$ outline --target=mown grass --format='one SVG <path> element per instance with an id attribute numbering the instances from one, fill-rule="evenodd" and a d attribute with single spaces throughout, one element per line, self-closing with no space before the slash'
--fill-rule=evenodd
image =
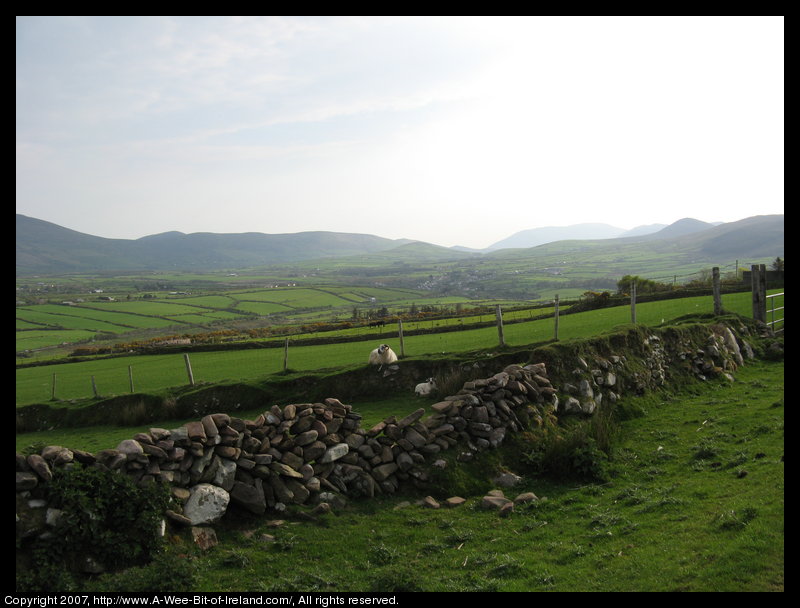
<path id="1" fill-rule="evenodd" d="M 501 466 L 524 475 L 523 483 L 506 494 L 533 490 L 541 499 L 504 518 L 478 507 L 479 495 L 466 496 L 468 503 L 460 508 L 432 510 L 414 504 L 419 494 L 355 501 L 332 514 L 310 520 L 289 516 L 282 525 L 242 514 L 235 522 L 216 527 L 221 545 L 193 558 L 199 569 L 196 590 L 223 591 L 784 591 L 783 363 L 758 362 L 739 370 L 736 383 L 695 385 L 675 394 L 650 395 L 635 402 L 642 416 L 622 422 L 610 460 L 611 479 L 605 483 L 551 480 L 527 476 L 515 446 L 485 462 L 484 482 Z M 481 477 L 477 466 L 471 474 Z"/>

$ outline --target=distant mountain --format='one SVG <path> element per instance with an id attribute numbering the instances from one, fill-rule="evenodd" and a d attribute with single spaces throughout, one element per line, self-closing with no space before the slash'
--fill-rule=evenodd
<path id="1" fill-rule="evenodd" d="M 650 235 L 656 238 L 674 238 L 707 230 L 714 227 L 716 225 L 691 218 L 683 218 Z"/>
<path id="2" fill-rule="evenodd" d="M 165 232 L 132 240 L 103 238 L 74 231 L 49 222 L 16 214 L 16 268 L 18 274 L 78 272 L 112 270 L 204 270 L 253 267 L 278 263 L 339 256 L 360 255 L 384 251 L 411 242 L 406 239 L 388 239 L 371 235 L 329 232 L 305 232 L 290 234 L 243 233 L 235 234 Z"/>
<path id="3" fill-rule="evenodd" d="M 734 222 L 722 223 L 702 232 L 684 237 L 675 241 L 680 244 L 684 242 L 695 242 L 702 253 L 711 256 L 742 256 L 755 258 L 764 257 L 784 257 L 784 215 L 771 215 L 755 216 Z"/>
<path id="4" fill-rule="evenodd" d="M 626 230 L 602 223 L 583 223 L 567 226 L 550 226 L 525 230 L 518 232 L 507 238 L 490 245 L 485 251 L 493 251 L 512 248 L 528 248 L 552 242 L 567 240 L 587 240 L 616 238 L 622 236 Z"/>
<path id="5" fill-rule="evenodd" d="M 627 237 L 642 236 L 654 233 L 659 231 L 668 226 L 665 224 L 651 224 L 649 225 L 644 225 L 638 226 L 630 230 L 626 231 L 619 236 L 623 238 Z"/>
<path id="6" fill-rule="evenodd" d="M 103 238 L 70 230 L 51 223 L 17 214 L 16 219 L 16 267 L 18 275 L 137 270 L 213 270 L 251 268 L 276 264 L 336 258 L 355 265 L 420 264 L 460 260 L 481 259 L 480 251 L 450 248 L 406 239 L 388 239 L 372 235 L 329 232 L 304 232 L 289 234 L 241 233 L 235 234 L 165 232 L 133 240 Z M 726 258 L 749 259 L 784 256 L 784 215 L 765 215 L 717 225 L 685 218 L 654 232 L 631 236 L 630 232 L 602 224 L 584 224 L 568 227 L 524 231 L 495 244 L 496 249 L 483 254 L 495 259 L 565 259 L 565 255 L 594 257 L 611 250 L 618 259 L 637 259 L 643 255 L 681 254 L 717 263 Z M 535 242 L 535 238 L 549 240 L 545 244 L 522 246 L 526 242 Z"/>
<path id="7" fill-rule="evenodd" d="M 734 222 L 711 224 L 690 219 L 679 220 L 657 232 L 641 236 L 588 240 L 559 241 L 525 249 L 507 249 L 494 251 L 488 254 L 491 258 L 513 260 L 536 258 L 542 260 L 563 259 L 567 254 L 574 259 L 588 258 L 596 259 L 613 251 L 618 260 L 635 259 L 643 256 L 680 253 L 697 261 L 704 260 L 710 263 L 719 263 L 728 258 L 732 264 L 737 257 L 740 261 L 768 257 L 784 257 L 784 215 L 773 215 L 755 216 Z"/>

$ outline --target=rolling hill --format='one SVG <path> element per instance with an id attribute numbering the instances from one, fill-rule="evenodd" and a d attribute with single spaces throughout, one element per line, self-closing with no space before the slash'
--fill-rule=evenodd
<path id="1" fill-rule="evenodd" d="M 78 232 L 41 220 L 16 214 L 16 274 L 85 272 L 109 270 L 209 270 L 260 266 L 290 261 L 368 254 L 387 250 L 412 242 L 404 239 L 393 240 L 371 235 L 329 232 L 305 232 L 289 234 L 240 233 L 234 234 L 166 232 L 133 240 L 103 238 Z"/>
<path id="2" fill-rule="evenodd" d="M 388 239 L 373 235 L 329 232 L 304 232 L 289 234 L 240 233 L 234 234 L 168 232 L 131 240 L 102 238 L 70 230 L 48 222 L 17 214 L 16 219 L 16 269 L 18 275 L 137 270 L 193 270 L 200 271 L 249 268 L 298 262 L 330 263 L 334 259 L 350 265 L 383 267 L 457 261 L 467 264 L 524 260 L 541 265 L 560 263 L 566 254 L 572 256 L 575 264 L 583 256 L 590 265 L 600 263 L 602 258 L 629 260 L 680 253 L 681 258 L 718 263 L 721 257 L 745 259 L 784 256 L 784 215 L 756 216 L 733 222 L 716 225 L 685 218 L 654 232 L 630 236 L 624 230 L 619 237 L 571 238 L 528 247 L 509 247 L 482 254 L 405 239 Z M 599 225 L 583 225 L 571 234 L 590 234 Z M 601 225 L 607 236 L 613 227 Z M 513 236 L 499 243 L 512 243 Z"/>
<path id="3" fill-rule="evenodd" d="M 573 240 L 558 241 L 529 248 L 501 250 L 487 254 L 489 258 L 508 262 L 535 259 L 542 265 L 554 264 L 568 256 L 574 261 L 584 259 L 586 265 L 605 263 L 612 260 L 624 263 L 628 260 L 671 256 L 695 263 L 719 263 L 725 258 L 738 258 L 742 260 L 784 256 L 784 215 L 765 215 L 747 218 L 738 221 L 714 225 L 687 218 L 678 221 L 654 233 L 638 236 L 609 239 Z"/>

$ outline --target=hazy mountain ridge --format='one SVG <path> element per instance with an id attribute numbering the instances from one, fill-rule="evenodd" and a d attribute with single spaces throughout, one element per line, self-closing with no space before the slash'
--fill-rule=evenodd
<path id="1" fill-rule="evenodd" d="M 625 233 L 624 229 L 601 223 L 583 223 L 566 226 L 549 226 L 524 230 L 516 233 L 491 245 L 484 250 L 488 252 L 512 248 L 528 248 L 552 242 L 564 240 L 590 240 L 620 237 Z"/>
<path id="2" fill-rule="evenodd" d="M 18 273 L 61 273 L 100 270 L 201 270 L 249 267 L 275 263 L 350 255 L 368 254 L 388 250 L 412 241 L 405 239 L 388 239 L 372 235 L 328 232 L 306 232 L 287 234 L 239 233 L 230 234 L 214 233 L 198 233 L 186 234 L 175 231 L 146 236 L 136 240 L 108 239 L 78 232 L 41 220 L 16 214 L 16 264 Z"/>
<path id="3" fill-rule="evenodd" d="M 41 220 L 17 214 L 16 265 L 18 274 L 60 274 L 74 272 L 141 270 L 203 270 L 240 269 L 281 263 L 361 256 L 366 261 L 385 264 L 389 261 L 407 263 L 470 259 L 488 255 L 492 257 L 531 257 L 559 248 L 583 249 L 613 247 L 641 247 L 653 251 L 681 250 L 692 251 L 703 257 L 726 256 L 752 257 L 783 256 L 784 215 L 756 216 L 733 222 L 716 225 L 685 218 L 653 232 L 659 225 L 655 224 L 626 231 L 606 225 L 584 224 L 571 233 L 573 237 L 534 246 L 479 251 L 456 247 L 448 248 L 409 239 L 388 239 L 372 235 L 316 231 L 285 234 L 243 233 L 225 234 L 208 232 L 187 234 L 174 231 L 151 235 L 133 240 L 103 238 L 78 232 Z M 605 235 L 620 230 L 620 236 L 589 239 L 574 238 L 576 234 L 590 234 L 598 225 Z M 538 231 L 540 236 L 548 232 L 545 228 L 516 234 Z"/>

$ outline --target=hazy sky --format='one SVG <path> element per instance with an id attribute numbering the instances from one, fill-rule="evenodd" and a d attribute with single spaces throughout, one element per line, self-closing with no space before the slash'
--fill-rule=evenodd
<path id="1" fill-rule="evenodd" d="M 784 17 L 516 17 L 512 18 L 290 17 L 67 17 L 16 18 L 16 211 L 86 233 L 113 238 L 135 238 L 164 231 L 280 233 L 319 230 L 365 233 L 481 248 L 526 228 L 601 221 L 623 228 L 693 217 L 704 221 L 732 221 L 758 214 L 784 213 Z"/>

